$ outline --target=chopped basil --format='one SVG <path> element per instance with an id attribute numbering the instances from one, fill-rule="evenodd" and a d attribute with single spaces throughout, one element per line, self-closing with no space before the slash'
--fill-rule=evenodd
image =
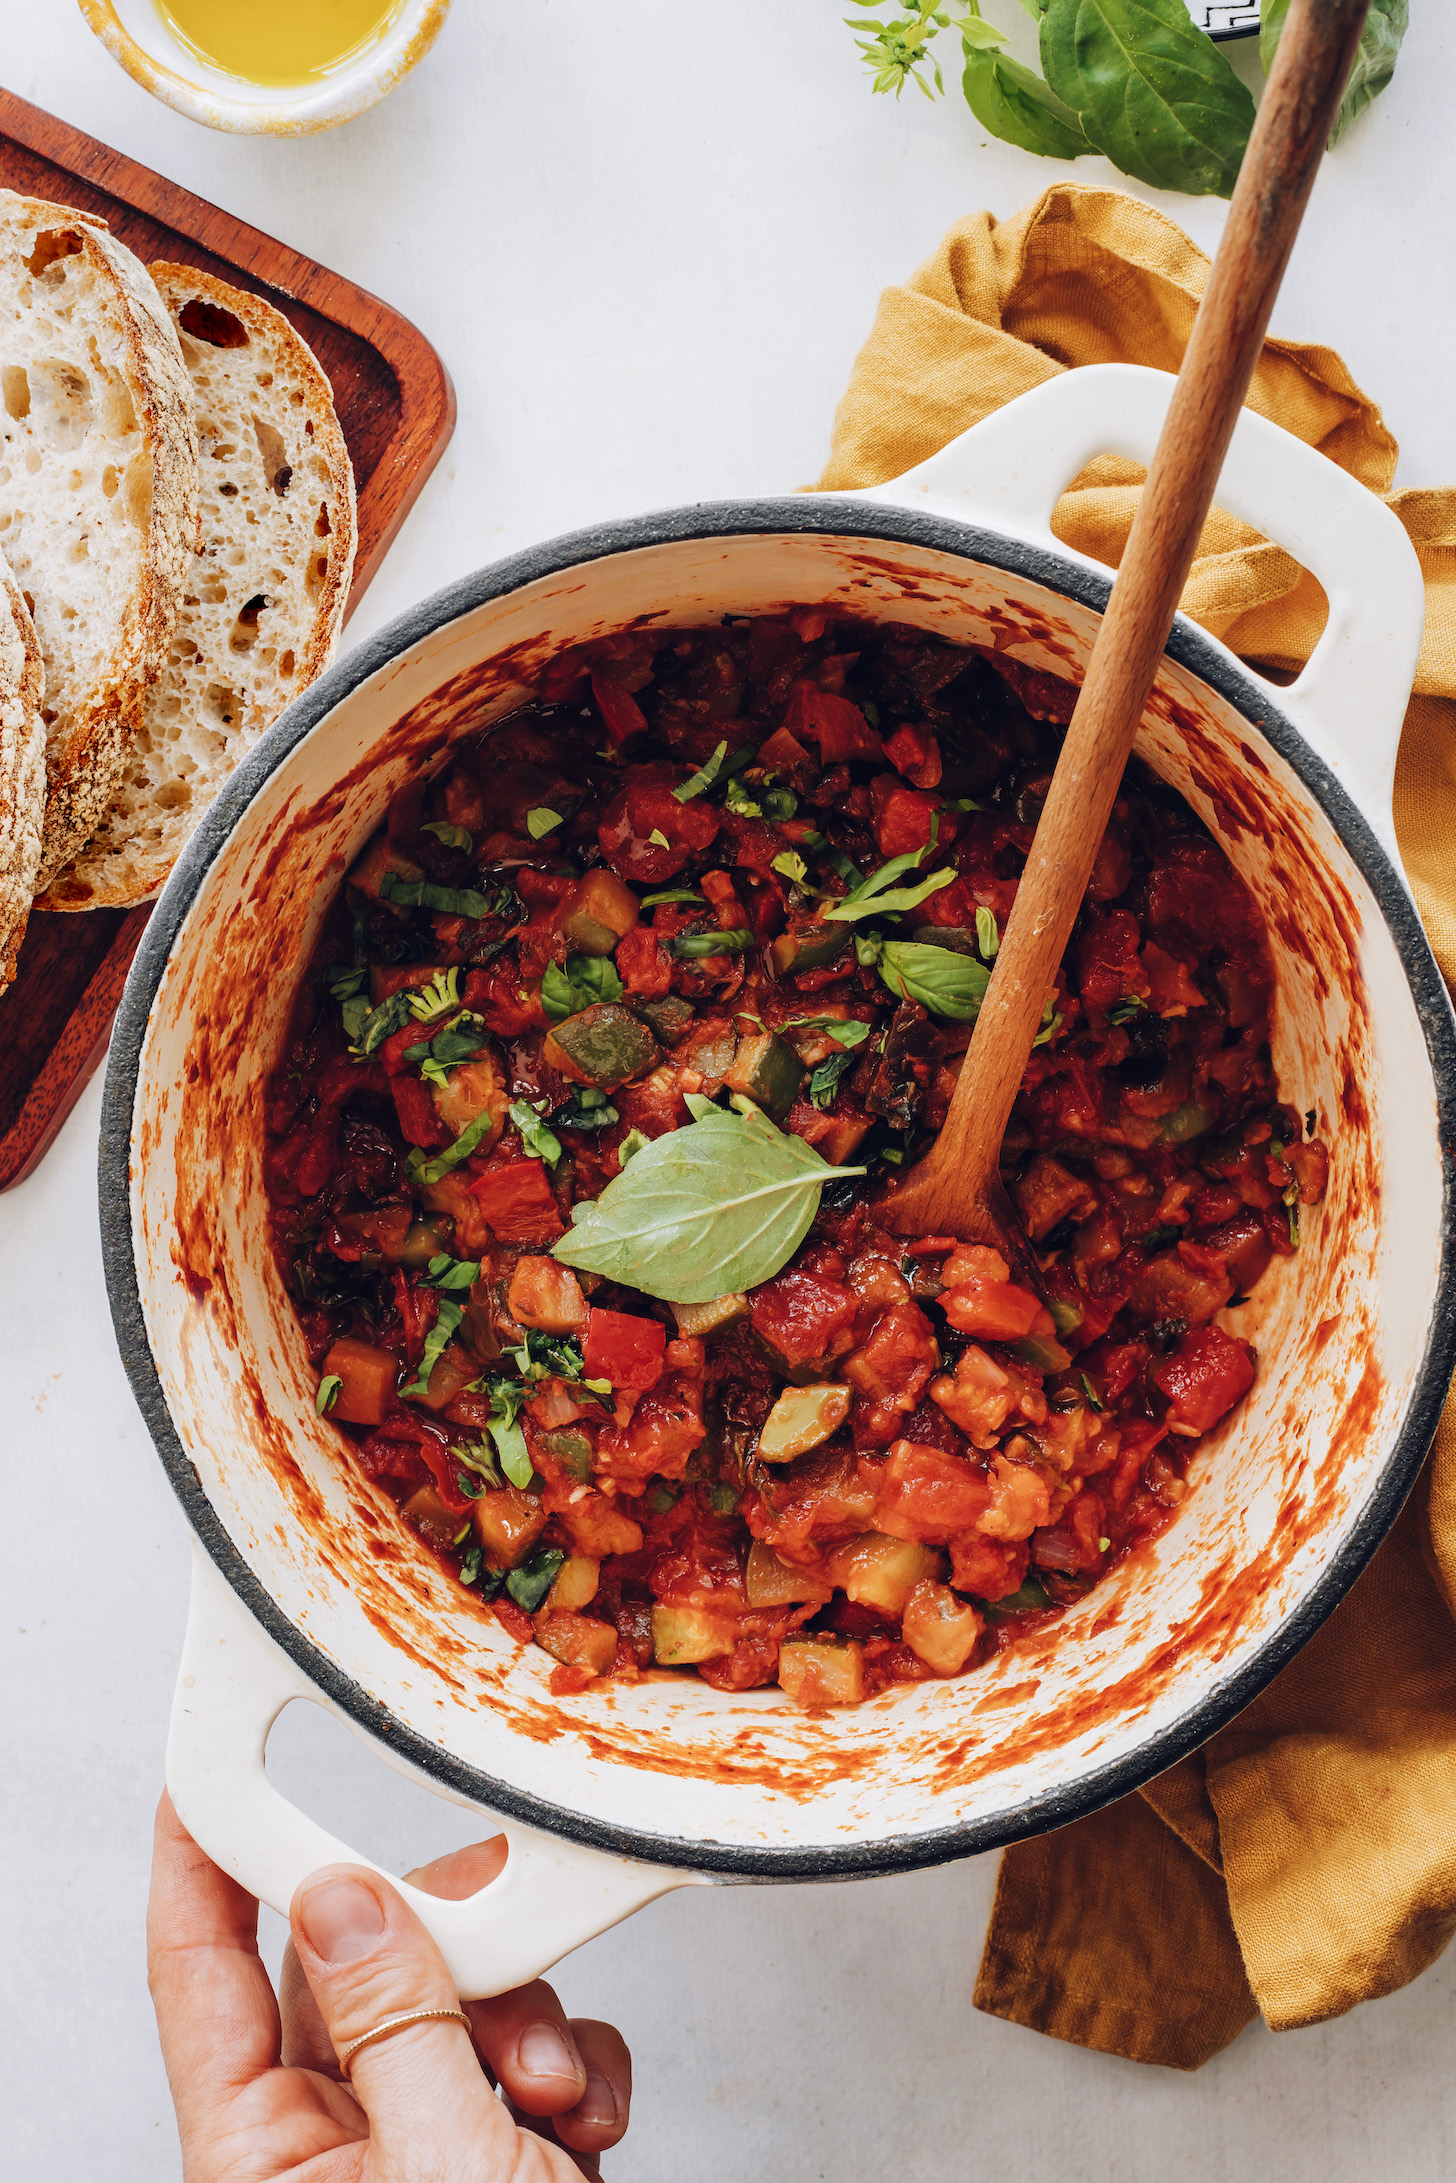
<path id="1" fill-rule="evenodd" d="M 1121 1026 L 1131 1021 L 1141 1012 L 1145 1012 L 1148 1004 L 1141 996 L 1132 994 L 1120 997 L 1107 1012 L 1107 1018 L 1110 1024 Z"/>
<path id="2" fill-rule="evenodd" d="M 1082 1372 L 1080 1376 L 1088 1405 L 1095 1413 L 1100 1414 L 1104 1412 L 1105 1406 L 1097 1394 L 1095 1387 L 1089 1376 L 1086 1372 Z"/>
<path id="3" fill-rule="evenodd" d="M 649 844 L 670 850 L 671 844 L 662 829 L 654 828 L 648 837 Z"/>
<path id="4" fill-rule="evenodd" d="M 798 798 L 793 792 L 786 789 L 770 788 L 761 793 L 762 813 L 771 822 L 780 824 L 795 816 L 798 806 Z"/>
<path id="5" fill-rule="evenodd" d="M 946 948 L 919 942 L 885 941 L 857 934 L 856 947 L 860 962 L 875 964 L 884 983 L 900 998 L 917 1001 L 931 1012 L 956 1021 L 975 1021 L 991 977 L 985 964 Z"/>
<path id="6" fill-rule="evenodd" d="M 482 1491 L 499 1490 L 504 1483 L 492 1449 L 484 1439 L 456 1445 L 451 1450 L 454 1459 L 465 1465 L 468 1470 L 483 1480 Z M 480 1497 L 479 1492 L 472 1497 Z"/>
<path id="7" fill-rule="evenodd" d="M 472 834 L 465 827 L 446 821 L 438 821 L 425 824 L 421 830 L 439 840 L 444 846 L 461 850 L 468 856 L 473 850 Z"/>
<path id="8" fill-rule="evenodd" d="M 832 1105 L 837 1093 L 840 1078 L 854 1065 L 856 1057 L 852 1051 L 844 1051 L 827 1058 L 815 1068 L 810 1080 L 809 1095 L 813 1104 L 823 1112 Z"/>
<path id="9" fill-rule="evenodd" d="M 419 1148 L 413 1149 L 406 1159 L 406 1169 L 412 1181 L 419 1185 L 432 1185 L 468 1159 L 493 1126 L 492 1110 L 487 1105 L 469 1124 L 452 1145 L 427 1160 Z"/>
<path id="10" fill-rule="evenodd" d="M 483 1018 L 464 1010 L 430 1040 L 405 1049 L 404 1059 L 420 1062 L 427 1080 L 445 1082 L 444 1072 L 475 1055 L 486 1042 L 486 1032 Z"/>
<path id="11" fill-rule="evenodd" d="M 999 949 L 999 934 L 996 919 L 991 910 L 983 905 L 978 905 L 975 918 L 978 948 L 983 959 L 988 962 L 994 959 Z"/>
<path id="12" fill-rule="evenodd" d="M 845 1048 L 856 1048 L 871 1036 L 872 1026 L 857 1019 L 841 1019 L 824 1015 L 812 1016 L 790 1018 L 779 1027 L 783 1031 L 795 1028 L 820 1031 Z"/>
<path id="13" fill-rule="evenodd" d="M 725 800 L 727 809 L 740 817 L 755 818 L 763 815 L 763 805 L 751 797 L 744 784 L 735 778 L 729 781 Z"/>
<path id="14" fill-rule="evenodd" d="M 468 1548 L 462 1557 L 459 1574 L 460 1582 L 467 1587 L 473 1585 L 479 1577 L 482 1557 L 479 1545 Z"/>
<path id="15" fill-rule="evenodd" d="M 443 1351 L 458 1329 L 462 1319 L 464 1306 L 446 1297 L 440 1304 L 438 1318 L 426 1338 L 417 1377 L 413 1382 L 398 1389 L 401 1398 L 421 1397 L 427 1393 L 431 1374 Z"/>
<path id="16" fill-rule="evenodd" d="M 371 1005 L 367 994 L 360 993 L 344 999 L 340 1013 L 344 1030 L 351 1044 L 356 1044 L 371 1012 Z"/>
<path id="17" fill-rule="evenodd" d="M 619 1163 L 624 1166 L 640 1151 L 652 1141 L 640 1129 L 632 1128 L 622 1140 L 618 1148 Z"/>
<path id="18" fill-rule="evenodd" d="M 787 851 L 779 854 L 772 861 L 772 869 L 795 885 L 800 885 L 805 881 L 807 874 L 807 866 L 803 857 L 794 851 Z"/>
<path id="19" fill-rule="evenodd" d="M 533 1613 L 541 1606 L 567 1556 L 561 1549 L 545 1548 L 538 1551 L 506 1576 L 505 1587 L 511 1598 L 528 1613 Z"/>
<path id="20" fill-rule="evenodd" d="M 673 936 L 669 944 L 671 952 L 681 959 L 700 959 L 718 955 L 742 953 L 753 945 L 753 933 L 746 928 L 737 928 L 731 931 Z"/>
<path id="21" fill-rule="evenodd" d="M 718 777 L 728 750 L 728 743 L 724 740 L 719 742 L 708 760 L 685 781 L 671 791 L 674 799 L 682 803 L 692 799 L 701 794 L 713 785 Z"/>
<path id="22" fill-rule="evenodd" d="M 543 1159 L 549 1167 L 554 1168 L 560 1159 L 563 1149 L 559 1139 L 534 1108 L 524 1100 L 517 1100 L 510 1107 L 508 1115 L 517 1128 L 528 1153 Z"/>
<path id="23" fill-rule="evenodd" d="M 562 815 L 547 807 L 535 807 L 526 813 L 526 825 L 528 833 L 533 840 L 540 840 L 557 828 L 563 823 Z"/>
<path id="24" fill-rule="evenodd" d="M 523 1491 L 529 1488 L 535 1476 L 523 1431 L 518 1421 L 519 1408 L 529 1398 L 530 1390 L 519 1381 L 495 1377 L 486 1383 L 491 1405 L 487 1428 L 496 1450 L 504 1477 Z"/>
<path id="25" fill-rule="evenodd" d="M 402 908 L 423 908 L 438 914 L 456 915 L 475 921 L 503 914 L 509 907 L 512 890 L 503 890 L 489 896 L 477 890 L 443 887 L 428 881 L 407 881 L 392 873 L 386 873 L 380 881 L 379 891 L 382 899 Z"/>
<path id="26" fill-rule="evenodd" d="M 700 893 L 688 888 L 678 888 L 661 890 L 644 895 L 641 899 L 641 907 L 645 909 L 661 905 L 700 901 L 704 899 Z"/>
<path id="27" fill-rule="evenodd" d="M 408 991 L 398 990 L 369 1012 L 360 1024 L 355 1043 L 358 1051 L 364 1057 L 369 1056 L 393 1033 L 403 1028 L 413 1019 Z"/>
<path id="28" fill-rule="evenodd" d="M 327 1375 L 320 1380 L 316 1394 L 316 1412 L 321 1417 L 326 1416 L 336 1401 L 343 1384 L 342 1378 L 337 1375 Z"/>
<path id="29" fill-rule="evenodd" d="M 570 1106 L 556 1113 L 552 1118 L 555 1130 L 568 1129 L 587 1131 L 599 1131 L 613 1126 L 621 1119 L 618 1110 L 607 1102 L 599 1091 L 583 1090 L 577 1094 Z"/>
<path id="30" fill-rule="evenodd" d="M 564 968 L 553 963 L 548 966 L 542 980 L 541 995 L 543 1009 L 549 1020 L 559 1022 L 599 1002 L 617 1002 L 623 999 L 625 990 L 611 958 L 569 954 Z"/>
<path id="31" fill-rule="evenodd" d="M 425 1277 L 429 1286 L 448 1291 L 470 1288 L 480 1275 L 480 1262 L 459 1260 L 445 1254 L 438 1254 L 430 1259 Z"/>
<path id="32" fill-rule="evenodd" d="M 368 984 L 368 967 L 328 966 L 322 973 L 322 978 L 333 998 L 341 1002 L 360 994 Z"/>

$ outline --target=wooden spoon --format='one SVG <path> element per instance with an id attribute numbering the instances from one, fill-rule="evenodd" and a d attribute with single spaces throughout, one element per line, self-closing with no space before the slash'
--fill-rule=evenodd
<path id="1" fill-rule="evenodd" d="M 1368 10 L 1369 0 L 1293 0 L 1145 487 L 944 1126 L 929 1153 L 876 1207 L 876 1219 L 899 1235 L 947 1234 L 1000 1249 L 1017 1279 L 1040 1289 L 1037 1267 L 999 1177 L 1001 1142 L 1148 699 L 1332 121 Z"/>

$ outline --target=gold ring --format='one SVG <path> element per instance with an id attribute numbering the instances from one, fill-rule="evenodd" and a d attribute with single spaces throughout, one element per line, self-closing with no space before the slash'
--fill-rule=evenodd
<path id="1" fill-rule="evenodd" d="M 363 2048 L 404 2028 L 421 2022 L 444 2020 L 458 2022 L 470 2033 L 472 2029 L 469 2017 L 457 2008 L 428 2008 L 386 2017 L 373 2027 L 349 2043 L 339 2055 L 339 2066 L 345 2078 L 351 2077 L 351 2060 Z"/>

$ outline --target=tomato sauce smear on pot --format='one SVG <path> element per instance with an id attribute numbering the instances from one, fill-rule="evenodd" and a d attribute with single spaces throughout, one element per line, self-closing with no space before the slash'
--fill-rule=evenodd
<path id="1" fill-rule="evenodd" d="M 945 1114 L 1054 766 L 1061 729 L 1032 718 L 990 657 L 903 626 L 867 625 L 810 608 L 682 632 L 636 632 L 557 655 L 530 703 L 400 791 L 331 907 L 269 1095 L 267 1177 L 278 1257 L 319 1379 L 317 1405 L 417 1534 L 518 1640 L 547 1650 L 557 1693 L 673 1668 L 733 1692 L 776 1683 L 803 1705 L 852 1704 L 890 1685 L 960 1675 L 1074 1603 L 1178 1510 L 1191 1449 L 1248 1394 L 1258 1360 L 1218 1319 L 1299 1242 L 1299 1212 L 1324 1194 L 1328 1155 L 1276 1086 L 1268 1045 L 1274 977 L 1254 902 L 1191 809 L 1135 761 L 1125 779 L 1003 1146 L 1003 1173 L 1042 1270 L 1045 1304 L 989 1249 L 889 1235 L 873 1205 L 926 1149 Z M 797 1230 L 743 1211 L 742 1172 L 768 1161 Z M 611 1210 L 638 1240 L 594 1271 L 588 1240 Z"/>

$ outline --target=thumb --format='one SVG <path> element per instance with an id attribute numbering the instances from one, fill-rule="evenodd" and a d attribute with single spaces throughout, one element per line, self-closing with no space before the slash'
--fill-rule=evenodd
<path id="1" fill-rule="evenodd" d="M 459 2010 L 459 1999 L 438 1948 L 416 1915 L 387 1880 L 365 1868 L 326 1867 L 302 1882 L 290 1909 L 296 1954 L 337 2054 L 388 2018 L 423 2010 Z M 369 2117 L 378 2176 L 400 2183 L 418 2174 L 492 2173 L 482 2162 L 497 2151 L 506 2173 L 516 2131 L 481 2071 L 468 2030 L 456 2021 L 437 2019 L 404 2027 L 360 2050 L 349 2067 L 353 2088 Z"/>

